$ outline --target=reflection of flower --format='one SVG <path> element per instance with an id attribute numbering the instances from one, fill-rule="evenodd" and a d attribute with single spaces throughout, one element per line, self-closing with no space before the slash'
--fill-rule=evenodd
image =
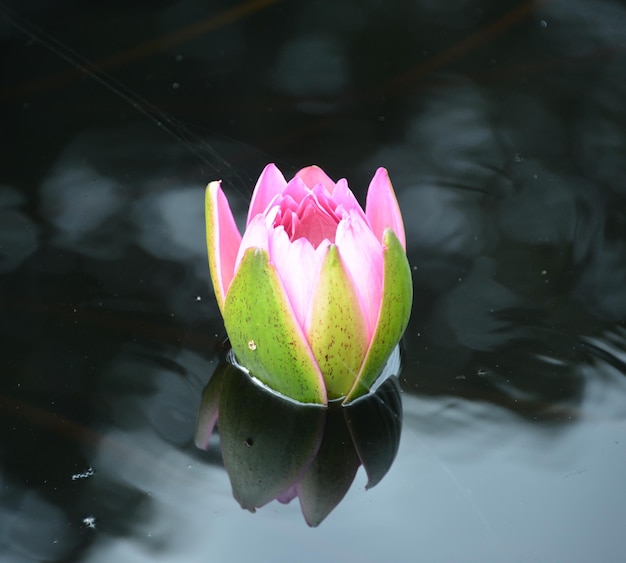
<path id="1" fill-rule="evenodd" d="M 204 390 L 196 430 L 196 445 L 202 449 L 208 449 L 211 434 L 219 415 L 220 446 L 224 463 L 229 475 L 234 496 L 242 507 L 252 511 L 275 499 L 285 503 L 298 496 L 305 519 L 310 526 L 317 526 L 335 508 L 350 488 L 359 466 L 364 465 L 368 478 L 368 488 L 377 484 L 390 468 L 398 449 L 401 427 L 402 409 L 397 377 L 387 377 L 376 391 L 345 406 L 334 403 L 327 408 L 293 402 L 268 390 L 231 362 L 222 361 Z M 384 372 L 395 368 L 391 360 Z"/>
<path id="2" fill-rule="evenodd" d="M 297 401 L 325 404 L 328 399 L 343 398 L 348 402 L 366 393 L 382 369 L 406 328 L 412 302 L 412 282 L 406 254 L 403 222 L 386 169 L 379 168 L 369 186 L 365 213 L 349 189 L 345 179 L 334 182 L 317 166 L 301 169 L 288 183 L 274 164 L 269 164 L 260 176 L 251 200 L 245 233 L 241 237 L 219 182 L 209 183 L 206 199 L 207 238 L 210 269 L 217 299 L 236 357 L 251 373 L 270 387 Z"/>

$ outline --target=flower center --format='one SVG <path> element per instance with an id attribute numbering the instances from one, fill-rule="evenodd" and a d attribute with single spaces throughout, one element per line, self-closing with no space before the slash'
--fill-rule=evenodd
<path id="1" fill-rule="evenodd" d="M 341 219 L 336 212 L 334 201 L 319 184 L 313 190 L 309 190 L 299 202 L 288 194 L 280 203 L 280 210 L 274 221 L 274 227 L 283 226 L 291 242 L 304 237 L 316 249 L 322 241 L 327 240 L 334 244 L 337 227 Z"/>

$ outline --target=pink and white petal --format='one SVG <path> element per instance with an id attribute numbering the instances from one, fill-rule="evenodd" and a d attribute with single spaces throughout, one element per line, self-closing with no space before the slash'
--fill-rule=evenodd
<path id="1" fill-rule="evenodd" d="M 239 266 L 245 252 L 248 248 L 258 248 L 268 250 L 268 228 L 266 224 L 266 218 L 261 215 L 257 215 L 246 229 L 241 241 L 236 258 L 235 267 L 235 271 Z"/>
<path id="2" fill-rule="evenodd" d="M 276 220 L 276 217 L 282 212 L 281 207 L 278 201 L 282 198 L 279 196 L 277 196 L 275 204 L 270 206 L 270 207 L 264 215 L 265 221 L 266 226 L 267 225 L 268 229 L 272 227 Z"/>
<path id="3" fill-rule="evenodd" d="M 360 304 L 366 320 L 368 335 L 370 340 L 375 330 L 382 298 L 383 274 L 383 250 L 382 246 L 365 221 L 353 210 L 349 215 L 348 219 L 341 221 L 337 229 L 336 242 L 341 257 L 353 281 Z"/>
<path id="4" fill-rule="evenodd" d="M 406 240 L 402 217 L 398 203 L 390 180 L 386 169 L 381 167 L 376 172 L 369 186 L 366 201 L 366 215 L 374 233 L 380 242 L 382 241 L 383 235 L 386 228 L 391 228 L 406 251 Z"/>
<path id="5" fill-rule="evenodd" d="M 317 254 L 311 243 L 302 237 L 292 243 L 282 227 L 278 227 L 270 232 L 269 239 L 269 250 L 270 260 L 274 265 L 280 277 L 284 289 L 300 327 L 305 331 L 305 322 L 311 300 L 311 296 L 318 276 L 322 258 Z"/>
<path id="6" fill-rule="evenodd" d="M 324 240 L 316 249 L 315 251 L 318 262 L 318 266 L 320 266 L 325 258 L 329 247 L 332 243 L 328 240 Z"/>
<path id="7" fill-rule="evenodd" d="M 209 267 L 218 304 L 222 313 L 227 292 L 234 275 L 237 255 L 242 239 L 227 200 L 221 188 L 221 181 L 214 181 L 207 186 L 205 198 L 206 233 Z"/>
<path id="8" fill-rule="evenodd" d="M 346 179 L 342 178 L 336 184 L 336 186 L 332 196 L 336 206 L 348 211 L 355 208 L 362 209 L 358 201 L 349 187 Z"/>
<path id="9" fill-rule="evenodd" d="M 246 225 L 250 224 L 252 220 L 256 215 L 264 213 L 276 195 L 282 192 L 285 188 L 287 183 L 284 177 L 278 168 L 273 163 L 269 163 L 263 170 L 257 182 L 251 198 Z"/>
<path id="10" fill-rule="evenodd" d="M 301 202 L 300 207 L 301 210 L 304 204 L 308 205 L 312 203 L 321 209 L 325 213 L 333 217 L 335 216 L 335 212 L 336 204 L 333 197 L 322 184 L 317 184 L 313 189 L 312 188 L 306 201 Z"/>
<path id="11" fill-rule="evenodd" d="M 318 184 L 322 184 L 328 192 L 329 194 L 333 194 L 335 187 L 335 183 L 320 167 L 313 165 L 302 169 L 296 173 L 296 177 L 300 178 L 309 189 L 313 188 Z"/>
<path id="12" fill-rule="evenodd" d="M 280 202 L 281 207 L 287 207 L 290 209 L 296 210 L 300 204 L 301 201 L 310 193 L 310 189 L 300 177 L 296 176 L 288 182 L 282 195 L 285 200 Z M 286 199 L 290 198 L 289 203 Z"/>

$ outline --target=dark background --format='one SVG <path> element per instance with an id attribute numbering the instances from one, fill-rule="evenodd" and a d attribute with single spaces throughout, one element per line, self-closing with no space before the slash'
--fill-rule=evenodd
<path id="1" fill-rule="evenodd" d="M 619 525 L 624 519 L 626 308 L 626 6 L 614 0 L 395 2 L 343 0 L 331 3 L 289 0 L 226 2 L 183 0 L 176 2 L 12 2 L 0 6 L 0 345 L 0 561 L 201 561 L 254 560 L 413 561 L 421 553 L 425 560 L 616 560 L 626 546 Z M 276 162 L 288 177 L 301 167 L 318 163 L 334 178 L 346 177 L 360 201 L 377 166 L 388 168 L 404 215 L 415 294 L 412 318 L 404 340 L 404 433 L 396 465 L 382 483 L 366 494 L 359 479 L 342 505 L 316 531 L 307 530 L 295 504 L 267 506 L 254 515 L 243 512 L 232 498 L 217 446 L 204 454 L 192 444 L 199 394 L 214 368 L 214 349 L 224 330 L 210 285 L 204 240 L 203 191 L 207 181 L 220 178 L 240 222 L 256 179 L 266 162 Z"/>

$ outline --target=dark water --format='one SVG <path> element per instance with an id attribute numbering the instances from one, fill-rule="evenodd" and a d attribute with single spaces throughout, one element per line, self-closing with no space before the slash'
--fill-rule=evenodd
<path id="1" fill-rule="evenodd" d="M 620 561 L 625 548 L 626 376 L 626 6 L 615 0 L 549 0 L 542 2 L 448 2 L 314 1 L 109 3 L 39 2 L 30 0 L 0 11 L 0 141 L 0 333 L 0 561 L 55 561 Z M 195 419 L 203 388 L 216 364 L 214 349 L 224 330 L 209 282 L 204 243 L 203 190 L 207 182 L 220 177 L 239 219 L 244 219 L 249 195 L 261 168 L 272 160 L 288 175 L 311 163 L 322 165 L 333 178 L 346 177 L 360 198 L 377 166 L 388 167 L 404 215 L 416 297 L 406 338 L 402 377 L 404 421 L 398 456 L 386 477 L 368 492 L 362 469 L 343 501 L 316 530 L 306 527 L 297 503 L 271 503 L 251 515 L 234 501 L 217 445 L 204 453 L 194 446 Z"/>

